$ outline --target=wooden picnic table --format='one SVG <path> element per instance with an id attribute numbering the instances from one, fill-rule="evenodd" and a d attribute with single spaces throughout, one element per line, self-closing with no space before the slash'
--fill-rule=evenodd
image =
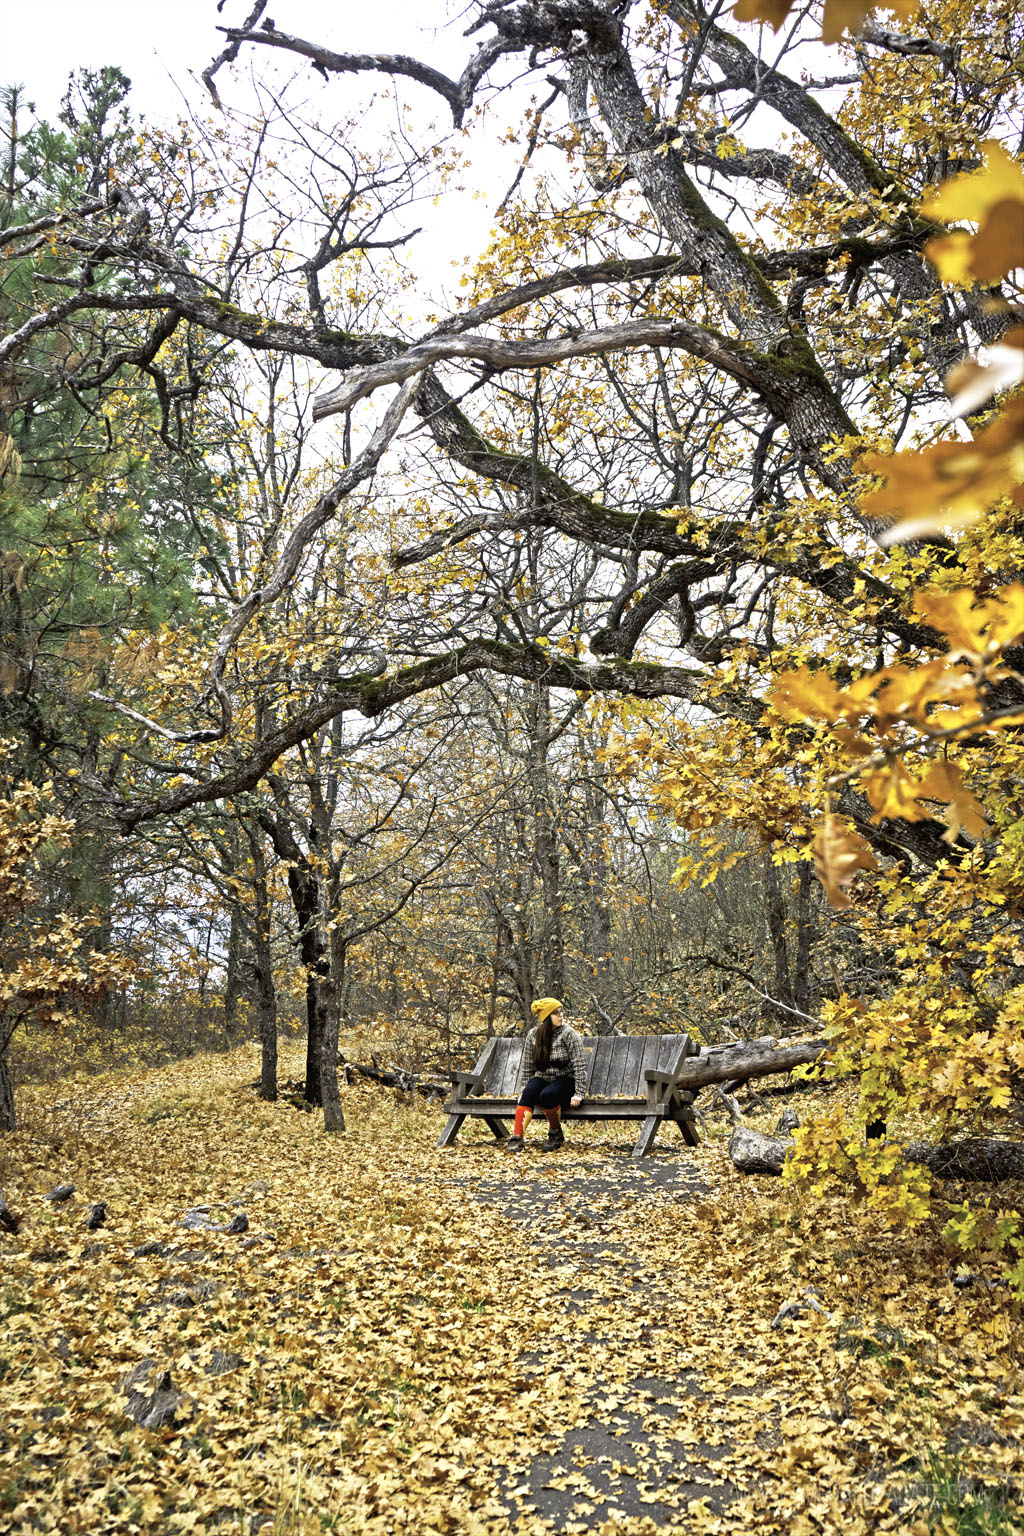
<path id="1" fill-rule="evenodd" d="M 661 1124 L 667 1121 L 677 1124 L 688 1146 L 699 1145 L 692 1104 L 694 1095 L 676 1082 L 677 1072 L 686 1058 L 698 1054 L 698 1046 L 688 1035 L 585 1037 L 582 1043 L 588 1070 L 581 1106 L 563 1111 L 566 1121 L 641 1121 L 632 1156 L 639 1158 L 650 1152 Z M 514 1119 L 525 1039 L 521 1036 L 499 1036 L 489 1040 L 472 1072 L 451 1072 L 452 1094 L 447 1106 L 448 1118 L 437 1147 L 451 1146 L 466 1118 L 482 1118 L 500 1143 L 510 1134 L 504 1121 Z"/>

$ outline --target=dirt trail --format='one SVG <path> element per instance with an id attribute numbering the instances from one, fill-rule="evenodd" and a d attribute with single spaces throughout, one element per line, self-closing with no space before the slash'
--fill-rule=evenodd
<path id="1" fill-rule="evenodd" d="M 640 1246 L 613 1236 L 624 1214 L 632 1212 L 642 1232 L 645 1207 L 668 1210 L 709 1192 L 691 1157 L 658 1154 L 636 1163 L 615 1152 L 603 1167 L 531 1178 L 527 1151 L 526 1166 L 506 1156 L 497 1176 L 474 1185 L 474 1197 L 501 1210 L 517 1225 L 539 1298 L 545 1297 L 553 1317 L 574 1322 L 541 1347 L 520 1353 L 515 1363 L 526 1384 L 546 1381 L 563 1367 L 566 1348 L 601 1356 L 606 1366 L 584 1393 L 589 1415 L 549 1451 L 505 1479 L 502 1491 L 513 1520 L 521 1514 L 549 1518 L 559 1530 L 587 1530 L 617 1516 L 647 1517 L 662 1525 L 678 1517 L 681 1505 L 703 1498 L 717 1514 L 743 1493 L 745 1487 L 724 1471 L 725 1448 L 698 1439 L 702 1393 L 696 1371 L 678 1344 L 678 1312 L 664 1267 L 644 1258 Z M 651 1369 L 642 1374 L 608 1375 L 619 1341 L 638 1339 L 650 1355 Z M 688 1427 L 687 1442 L 674 1437 L 678 1426 Z"/>
<path id="2" fill-rule="evenodd" d="M 555 1157 L 530 1148 L 517 1158 L 480 1141 L 470 1157 L 449 1164 L 451 1182 L 508 1223 L 508 1243 L 523 1254 L 522 1282 L 544 1314 L 545 1327 L 509 1360 L 523 1391 L 573 1400 L 563 1434 L 550 1438 L 544 1451 L 509 1463 L 498 1479 L 513 1526 L 571 1532 L 668 1529 L 725 1533 L 759 1530 L 872 1532 L 912 1530 L 934 1491 L 930 1457 L 949 1453 L 946 1436 L 938 1433 L 929 1392 L 915 1405 L 907 1376 L 915 1345 L 897 1331 L 872 1333 L 860 1316 L 841 1317 L 830 1293 L 823 1313 L 809 1307 L 772 1329 L 780 1303 L 801 1293 L 807 1274 L 765 1272 L 765 1253 L 744 1247 L 766 1224 L 756 1212 L 777 1197 L 777 1181 L 750 1182 L 739 1191 L 754 1218 L 750 1232 L 715 1224 L 736 1219 L 737 1185 L 720 1146 L 660 1151 L 638 1163 L 631 1161 L 626 1144 L 577 1137 Z"/>
<path id="3" fill-rule="evenodd" d="M 347 1135 L 327 1137 L 315 1116 L 255 1098 L 251 1056 L 239 1054 L 25 1095 L 25 1127 L 6 1144 L 3 1184 L 24 1225 L 0 1240 L 0 1530 L 156 1536 L 230 1529 L 290 1536 L 493 1536 L 592 1531 L 607 1536 L 673 1531 L 801 1536 L 912 1530 L 929 1506 L 929 1478 L 952 1466 L 955 1491 L 970 1478 L 1019 1503 L 1024 1399 L 991 1345 L 1013 1326 L 995 1288 L 955 1288 L 916 1235 L 849 1223 L 846 1203 L 800 1200 L 776 1181 L 738 1179 L 713 1133 L 694 1151 L 672 1143 L 636 1164 L 627 1138 L 576 1126 L 559 1155 L 503 1153 L 480 1126 L 438 1153 L 438 1113 L 367 1085 L 346 1094 Z M 814 1284 L 822 1306 L 771 1327 L 780 1305 Z M 84 1218 L 94 1201 L 108 1202 L 106 1224 L 93 1232 Z M 136 1412 L 138 1397 L 160 1399 L 160 1424 Z M 76 1194 L 55 1206 L 45 1194 L 65 1182 Z"/>

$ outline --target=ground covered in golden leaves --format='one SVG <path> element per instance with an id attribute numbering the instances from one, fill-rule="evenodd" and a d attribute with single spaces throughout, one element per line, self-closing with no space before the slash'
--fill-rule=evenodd
<path id="1" fill-rule="evenodd" d="M 993 1272 L 958 1276 L 933 1227 L 895 1233 L 852 1216 L 845 1197 L 815 1200 L 733 1173 L 719 1136 L 692 1153 L 663 1133 L 653 1159 L 631 1164 L 628 1127 L 573 1127 L 563 1153 L 510 1156 L 470 1124 L 450 1151 L 434 1151 L 442 1111 L 368 1084 L 345 1090 L 346 1135 L 327 1137 L 314 1115 L 255 1097 L 256 1055 L 248 1051 L 21 1093 L 22 1129 L 0 1141 L 0 1184 L 24 1222 L 17 1237 L 0 1233 L 0 1531 L 353 1533 L 542 1531 L 833 1532 L 1023 1531 L 1024 1399 L 1018 1315 Z M 96 1201 L 109 1205 L 105 1226 L 89 1231 L 85 1212 Z M 76 1194 L 56 1206 L 41 1197 L 65 1181 Z M 781 1307 L 797 1299 L 806 1303 L 772 1327 Z"/>

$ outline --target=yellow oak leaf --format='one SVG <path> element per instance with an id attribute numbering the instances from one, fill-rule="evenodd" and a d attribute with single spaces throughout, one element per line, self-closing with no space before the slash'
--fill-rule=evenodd
<path id="1" fill-rule="evenodd" d="M 763 22 L 771 25 L 777 31 L 793 7 L 795 0 L 738 0 L 732 11 L 738 21 Z"/>
<path id="2" fill-rule="evenodd" d="M 967 285 L 975 282 L 994 283 L 1024 263 L 1024 171 L 997 141 L 991 140 L 984 145 L 985 165 L 981 170 L 954 177 L 921 205 L 923 214 L 948 222 L 967 221 L 978 223 L 977 235 L 958 230 L 936 238 L 927 245 L 926 252 L 944 282 Z"/>
<path id="3" fill-rule="evenodd" d="M 985 163 L 983 168 L 956 176 L 943 183 L 920 207 L 925 216 L 939 218 L 947 221 L 979 219 L 994 206 L 1008 199 L 1024 202 L 1024 171 L 997 140 L 987 140 L 982 147 Z"/>
<path id="4" fill-rule="evenodd" d="M 872 869 L 877 867 L 877 862 L 866 840 L 828 812 L 811 845 L 816 873 L 830 903 L 834 908 L 848 908 L 853 904 L 846 890 L 858 869 Z"/>
<path id="5" fill-rule="evenodd" d="M 879 536 L 883 546 L 947 529 L 968 526 L 1006 496 L 1024 507 L 1024 397 L 1010 401 L 997 416 L 972 442 L 941 442 L 923 450 L 890 455 L 874 453 L 863 455 L 856 466 L 861 472 L 885 477 L 886 485 L 860 496 L 860 507 L 868 518 L 892 520 L 892 525 Z"/>
<path id="6" fill-rule="evenodd" d="M 965 655 L 972 658 L 991 657 L 1024 638 L 1024 583 L 1018 582 L 1000 589 L 987 598 L 979 598 L 971 587 L 944 593 L 931 591 L 920 592 L 915 599 L 915 608 L 926 622 L 946 635 L 953 655 Z"/>
<path id="7" fill-rule="evenodd" d="M 943 835 L 943 840 L 952 844 L 963 830 L 970 838 L 977 839 L 987 836 L 989 825 L 982 806 L 968 788 L 958 765 L 947 761 L 935 761 L 920 782 L 918 793 L 945 802 L 947 807 L 941 818 L 947 823 L 947 830 Z"/>
<path id="8" fill-rule="evenodd" d="M 876 8 L 875 4 L 860 0 L 825 0 L 822 28 L 822 41 L 827 44 L 838 43 L 846 32 L 854 36 L 860 31 L 867 16 Z M 918 6 L 917 0 L 888 0 L 883 9 L 892 11 L 908 20 L 917 14 Z"/>
<path id="9" fill-rule="evenodd" d="M 909 821 L 928 820 L 932 813 L 918 800 L 923 791 L 922 783 L 912 776 L 901 761 L 897 761 L 885 768 L 865 774 L 862 779 L 864 791 L 875 810 L 872 821 L 878 823 L 887 818 L 895 818 Z"/>
<path id="10" fill-rule="evenodd" d="M 796 721 L 816 718 L 830 721 L 837 718 L 842 691 L 826 671 L 800 668 L 779 674 L 768 694 L 770 705 L 785 719 Z"/>
<path id="11" fill-rule="evenodd" d="M 976 691 L 970 674 L 950 665 L 950 658 L 947 654 L 916 666 L 891 666 L 881 674 L 875 716 L 878 730 L 885 734 L 896 721 L 913 720 L 923 728 L 931 723 L 930 709 L 936 702 L 954 699 L 960 704 L 975 705 L 975 714 L 981 712 L 976 703 Z"/>
<path id="12" fill-rule="evenodd" d="M 815 719 L 834 721 L 841 719 L 854 720 L 869 712 L 871 695 L 877 686 L 877 679 L 870 673 L 841 689 L 825 670 L 804 667 L 780 673 L 768 694 L 768 700 L 777 713 L 792 721 Z"/>
<path id="13" fill-rule="evenodd" d="M 825 0 L 821 37 L 826 44 L 837 43 L 846 32 L 855 35 L 860 31 L 866 18 L 876 7 L 875 0 Z M 795 0 L 737 0 L 732 12 L 738 21 L 762 22 L 770 25 L 777 32 L 794 6 Z M 906 19 L 912 18 L 918 10 L 918 0 L 889 0 L 884 8 L 895 12 Z"/>

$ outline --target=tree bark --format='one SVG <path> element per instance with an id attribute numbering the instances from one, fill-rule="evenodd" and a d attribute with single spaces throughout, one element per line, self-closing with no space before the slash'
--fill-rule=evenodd
<path id="1" fill-rule="evenodd" d="M 229 1039 L 234 1036 L 237 1025 L 239 1000 L 241 992 L 241 964 L 242 930 L 237 903 L 232 903 L 226 960 L 226 969 L 224 999 L 224 1030 Z"/>
<path id="2" fill-rule="evenodd" d="M 0 1131 L 15 1131 L 17 1123 L 14 1100 L 13 1083 L 11 1078 L 8 1057 L 9 1039 L 0 1039 Z"/>
<path id="3" fill-rule="evenodd" d="M 811 1014 L 812 994 L 810 970 L 811 945 L 813 936 L 813 919 L 811 915 L 812 885 L 812 865 L 806 861 L 801 864 L 798 877 L 796 954 L 793 976 L 793 1002 L 796 1009 L 803 1014 Z"/>
<path id="4" fill-rule="evenodd" d="M 543 986 L 546 994 L 561 998 L 565 985 L 561 897 L 561 864 L 548 752 L 551 728 L 550 694 L 543 682 L 531 686 L 527 718 L 530 732 L 529 765 L 534 817 L 534 856 L 541 884 L 543 909 L 542 928 L 539 947 Z"/>
<path id="5" fill-rule="evenodd" d="M 779 869 L 773 864 L 770 850 L 763 853 L 762 864 L 765 898 L 765 915 L 774 958 L 775 981 L 774 985 L 776 1001 L 790 1007 L 796 1006 L 790 968 L 786 934 L 786 914 Z M 786 1017 L 783 1009 L 771 1008 L 771 1013 L 777 1017 Z"/>
<path id="6" fill-rule="evenodd" d="M 788 1072 L 797 1066 L 813 1062 L 827 1050 L 827 1043 L 821 1039 L 779 1043 L 770 1035 L 758 1039 L 725 1046 L 702 1049 L 699 1055 L 683 1062 L 677 1074 L 677 1082 L 685 1089 L 692 1090 L 716 1082 L 742 1082 L 749 1078 Z"/>
<path id="7" fill-rule="evenodd" d="M 781 1175 L 786 1156 L 791 1147 L 790 1143 L 757 1131 L 741 1123 L 734 1128 L 728 1144 L 729 1157 L 739 1172 L 777 1176 Z"/>
<path id="8" fill-rule="evenodd" d="M 321 989 L 320 1054 L 319 1069 L 320 1085 L 325 1129 L 329 1132 L 345 1132 L 345 1122 L 340 1097 L 338 1077 L 338 1045 L 340 1018 L 340 1000 L 343 988 L 346 959 L 346 946 L 338 929 L 331 933 L 330 954 L 331 967 L 329 980 Z"/>
<path id="9" fill-rule="evenodd" d="M 273 1103 L 277 1098 L 277 1062 L 278 1046 L 276 1000 L 272 961 L 271 934 L 271 911 L 265 859 L 260 828 L 254 828 L 249 832 L 253 861 L 254 922 L 254 998 L 261 1052 L 260 1098 Z"/>
<path id="10" fill-rule="evenodd" d="M 609 853 L 610 833 L 606 815 L 606 801 L 603 793 L 608 779 L 607 765 L 598 758 L 595 750 L 582 785 L 586 816 L 587 889 L 589 900 L 589 947 L 594 1011 L 599 1021 L 598 1033 L 607 1028 L 605 1022 L 614 1012 L 612 957 L 612 926 Z"/>
<path id="11" fill-rule="evenodd" d="M 990 1138 L 970 1137 L 939 1144 L 911 1143 L 903 1152 L 903 1161 L 923 1164 L 940 1177 L 968 1182 L 999 1182 L 1003 1180 L 1024 1178 L 1024 1144 Z M 737 1170 L 744 1173 L 780 1175 L 792 1144 L 740 1124 L 733 1130 L 728 1147 L 730 1158 Z"/>
<path id="12" fill-rule="evenodd" d="M 999 1182 L 1003 1180 L 1024 1178 L 1024 1143 L 979 1137 L 968 1137 L 938 1144 L 910 1143 L 903 1153 L 903 1161 L 923 1164 L 941 1178 L 976 1182 Z"/>
<path id="13" fill-rule="evenodd" d="M 397 1069 L 391 1070 L 352 1061 L 342 1061 L 341 1065 L 347 1081 L 351 1082 L 355 1076 L 360 1076 L 382 1085 L 396 1088 L 405 1093 L 418 1093 L 430 1099 L 447 1099 L 451 1092 L 451 1083 L 434 1078 L 425 1078 L 409 1069 Z"/>
<path id="14" fill-rule="evenodd" d="M 323 1103 L 322 1074 L 323 1038 L 328 1012 L 326 993 L 330 984 L 330 961 L 323 929 L 321 883 L 286 822 L 267 811 L 260 811 L 259 822 L 271 839 L 277 853 L 288 865 L 288 885 L 298 924 L 298 946 L 306 974 L 307 1049 L 304 1095 L 308 1103 L 318 1106 Z"/>

